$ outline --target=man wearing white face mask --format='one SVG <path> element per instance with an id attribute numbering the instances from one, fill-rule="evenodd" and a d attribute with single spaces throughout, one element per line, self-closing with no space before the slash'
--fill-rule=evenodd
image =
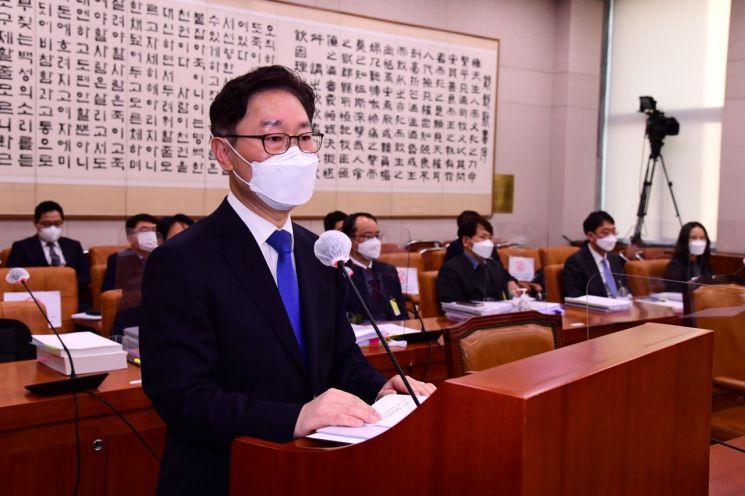
<path id="1" fill-rule="evenodd" d="M 568 258 L 565 263 L 563 275 L 564 297 L 575 297 L 589 295 L 616 298 L 619 293 L 619 289 L 625 286 L 624 268 L 625 262 L 619 255 L 613 252 L 617 241 L 615 223 L 614 219 L 605 211 L 596 211 L 589 214 L 583 223 L 583 229 L 587 237 L 587 241 L 580 250 Z"/>
<path id="2" fill-rule="evenodd" d="M 437 286 L 438 297 L 441 302 L 464 301 L 492 301 L 510 299 L 518 290 L 518 286 L 500 264 L 495 263 L 491 257 L 494 249 L 493 236 L 493 228 L 490 222 L 482 217 L 470 216 L 462 221 L 458 230 L 458 237 L 463 243 L 464 252 L 455 256 L 444 264 L 440 269 L 437 280 Z"/>
<path id="3" fill-rule="evenodd" d="M 346 265 L 352 269 L 352 279 L 375 321 L 400 320 L 408 318 L 399 277 L 395 267 L 377 260 L 380 255 L 382 245 L 380 232 L 376 218 L 371 213 L 355 213 L 346 217 L 342 226 L 342 232 L 352 240 L 351 258 Z M 347 297 L 346 309 L 353 321 L 359 322 L 366 319 L 361 306 L 354 294 L 350 291 Z"/>
<path id="4" fill-rule="evenodd" d="M 284 66 L 261 67 L 227 82 L 210 106 L 211 152 L 228 176 L 230 193 L 216 210 L 154 251 L 147 263 L 143 285 L 143 323 L 140 329 L 143 389 L 168 426 L 157 494 L 228 494 L 231 440 L 246 435 L 283 443 L 329 425 L 357 426 L 380 419 L 369 403 L 384 394 L 406 391 L 399 377 L 387 381 L 366 360 L 357 345 L 345 313 L 346 283 L 337 270 L 325 266 L 316 258 L 313 249 L 317 236 L 291 220 L 290 211 L 312 197 L 323 135 L 312 129 L 316 98 L 313 88 Z M 435 387 L 410 379 L 416 394 L 430 394 Z M 288 472 L 277 477 L 293 477 Z"/>
<path id="5" fill-rule="evenodd" d="M 60 236 L 64 222 L 64 213 L 62 207 L 54 201 L 43 201 L 36 206 L 34 213 L 34 225 L 37 231 L 36 235 L 13 243 L 7 262 L 3 261 L 5 266 L 12 267 L 28 267 L 65 266 L 75 269 L 78 282 L 79 296 L 82 290 L 86 289 L 90 281 L 90 270 L 87 258 L 79 241 Z M 81 303 L 81 309 L 85 306 Z"/>

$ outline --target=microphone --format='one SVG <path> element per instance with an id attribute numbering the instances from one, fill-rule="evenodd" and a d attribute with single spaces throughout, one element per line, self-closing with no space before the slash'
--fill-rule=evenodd
<path id="1" fill-rule="evenodd" d="M 322 233 L 314 245 L 314 252 L 319 261 L 327 266 L 336 268 L 349 283 L 368 320 L 374 329 L 390 360 L 394 365 L 408 392 L 417 407 L 420 403 L 395 356 L 388 345 L 386 340 L 346 269 L 344 264 L 348 261 L 351 248 L 351 239 L 341 232 L 333 230 Z"/>
<path id="2" fill-rule="evenodd" d="M 12 285 L 20 284 L 24 287 L 35 303 L 38 309 L 61 344 L 65 352 L 70 363 L 70 368 L 71 372 L 69 378 L 50 382 L 33 384 L 24 387 L 32 392 L 43 395 L 52 395 L 75 392 L 98 387 L 109 374 L 106 372 L 94 374 L 78 375 L 76 374 L 72 357 L 70 352 L 60 335 L 51 322 L 48 316 L 26 283 L 30 278 L 29 272 L 23 268 L 13 268 L 6 274 L 6 282 Z"/>

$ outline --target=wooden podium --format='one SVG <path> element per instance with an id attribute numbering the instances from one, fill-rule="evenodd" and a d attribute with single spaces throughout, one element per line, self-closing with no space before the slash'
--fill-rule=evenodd
<path id="1" fill-rule="evenodd" d="M 239 438 L 232 445 L 231 494 L 267 494 L 414 494 L 585 495 L 707 495 L 709 462 L 709 431 L 713 335 L 710 331 L 660 324 L 645 325 L 447 381 L 422 406 L 385 434 L 357 445 L 331 447 L 302 440 L 282 445 L 250 438 Z"/>

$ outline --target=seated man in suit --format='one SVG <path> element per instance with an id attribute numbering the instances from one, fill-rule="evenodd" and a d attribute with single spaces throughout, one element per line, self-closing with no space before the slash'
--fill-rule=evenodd
<path id="1" fill-rule="evenodd" d="M 154 251 L 148 260 L 143 286 L 144 319 L 140 330 L 143 388 L 168 428 L 158 485 L 158 494 L 228 494 L 231 440 L 246 435 L 283 443 L 329 425 L 358 426 L 380 419 L 368 403 L 386 394 L 406 391 L 399 376 L 387 381 L 369 364 L 357 345 L 345 312 L 346 283 L 337 270 L 323 265 L 313 254 L 317 236 L 291 220 L 290 210 L 307 202 L 313 194 L 322 135 L 313 131 L 312 121 L 315 111 L 315 91 L 294 73 L 282 66 L 259 67 L 226 83 L 210 106 L 211 152 L 228 176 L 229 192 L 222 204 L 211 214 Z M 419 394 L 430 394 L 435 387 L 412 380 L 412 388 Z M 293 477 L 288 473 L 278 473 L 277 477 Z"/>
<path id="2" fill-rule="evenodd" d="M 335 230 L 342 230 L 343 223 L 347 216 L 347 214 L 341 211 L 337 210 L 327 214 L 324 218 L 323 222 L 324 224 L 324 231 Z"/>
<path id="3" fill-rule="evenodd" d="M 352 240 L 351 258 L 346 265 L 352 269 L 352 279 L 373 317 L 376 321 L 395 320 L 402 320 L 408 318 L 406 308 L 399 277 L 395 267 L 377 260 L 381 251 L 381 236 L 376 218 L 372 214 L 366 213 L 354 213 L 345 218 L 341 231 Z M 367 319 L 358 300 L 353 292 L 349 291 L 347 297 L 346 310 L 353 322 L 360 322 Z"/>
<path id="4" fill-rule="evenodd" d="M 613 251 L 617 241 L 615 223 L 614 219 L 606 211 L 596 211 L 589 214 L 582 224 L 587 240 L 580 250 L 566 260 L 563 273 L 564 297 L 575 297 L 589 295 L 608 297 L 617 297 L 620 288 L 625 287 L 624 268 L 625 261 Z"/>
<path id="5" fill-rule="evenodd" d="M 492 257 L 495 245 L 492 241 L 493 231 L 491 223 L 482 217 L 469 216 L 462 221 L 458 231 L 458 237 L 464 248 L 464 252 L 444 263 L 439 272 L 436 285 L 440 302 L 501 300 L 508 299 L 518 292 L 518 284 L 514 281 L 501 264 L 497 264 Z"/>
<path id="6" fill-rule="evenodd" d="M 141 287 L 145 264 L 150 254 L 162 241 L 160 234 L 156 232 L 157 218 L 148 214 L 138 214 L 128 218 L 125 222 L 126 235 L 131 248 L 113 254 L 108 257 L 106 270 L 102 286 L 102 292 L 114 289 L 122 289 L 122 298 L 118 312 L 112 324 L 112 334 L 121 334 L 124 328 L 129 327 L 139 326 L 140 322 Z"/>
<path id="7" fill-rule="evenodd" d="M 64 222 L 64 213 L 62 207 L 54 201 L 43 201 L 36 206 L 34 213 L 34 224 L 38 234 L 13 243 L 6 266 L 13 267 L 29 267 L 66 266 L 75 269 L 77 277 L 79 294 L 86 290 L 90 280 L 90 269 L 88 260 L 79 241 L 60 236 Z"/>

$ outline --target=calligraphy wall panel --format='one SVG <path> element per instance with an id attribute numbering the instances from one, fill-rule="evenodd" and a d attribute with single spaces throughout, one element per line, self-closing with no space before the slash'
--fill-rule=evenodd
<path id="1" fill-rule="evenodd" d="M 27 214 L 39 200 L 55 198 L 73 215 L 125 215 L 145 210 L 160 215 L 183 211 L 193 214 L 208 214 L 226 193 L 227 178 L 209 154 L 209 103 L 225 82 L 259 65 L 282 64 L 295 70 L 318 91 L 314 128 L 324 134 L 316 192 L 310 203 L 298 209 L 296 215 L 321 216 L 331 209 L 368 210 L 384 216 L 452 215 L 467 207 L 486 212 L 490 207 L 494 156 L 499 41 L 272 2 L 237 2 L 154 0 L 0 0 L 0 214 Z"/>

